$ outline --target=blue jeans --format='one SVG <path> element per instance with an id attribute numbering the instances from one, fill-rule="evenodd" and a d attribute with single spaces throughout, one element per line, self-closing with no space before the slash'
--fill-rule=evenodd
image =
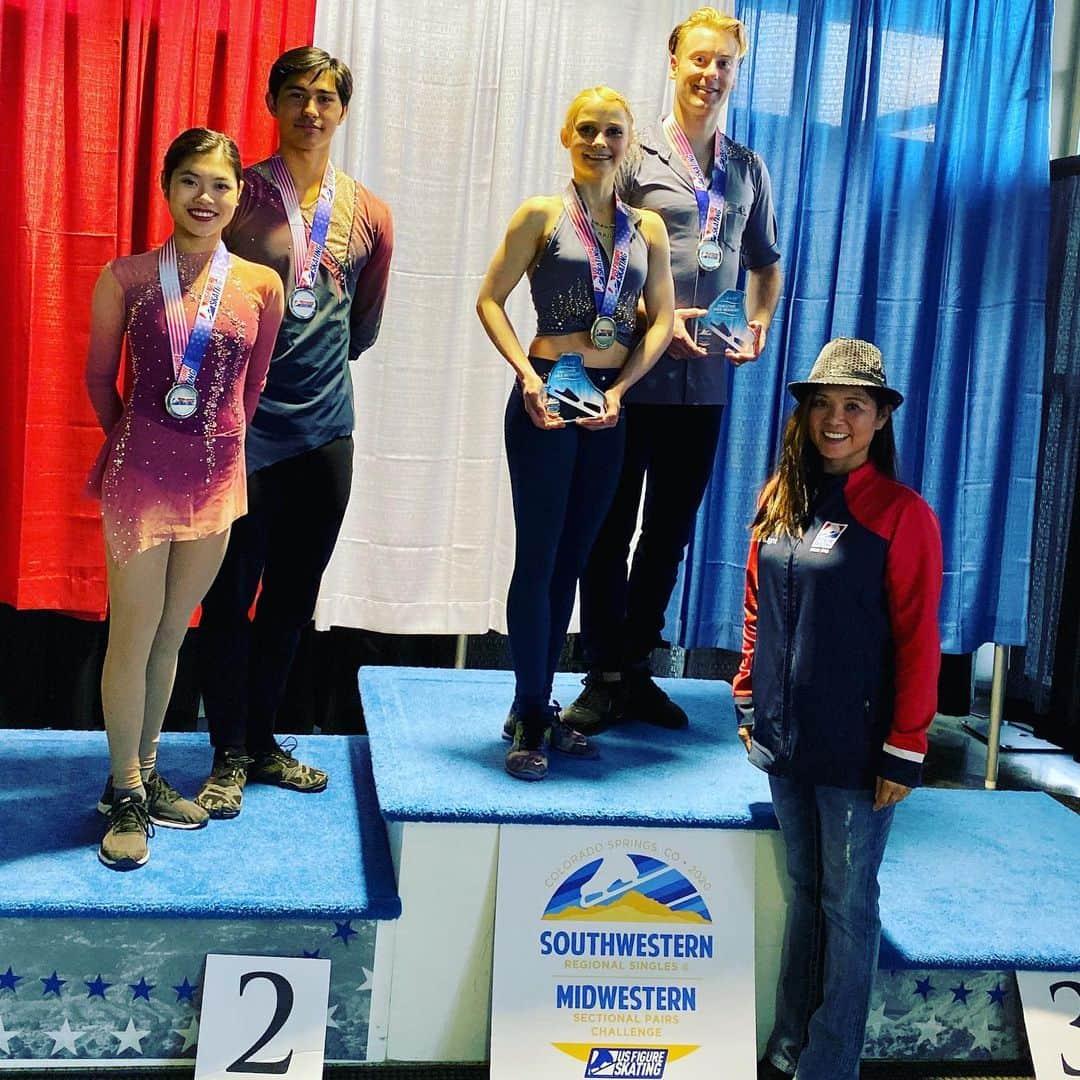
<path id="1" fill-rule="evenodd" d="M 770 776 L 773 806 L 781 827 L 794 895 L 789 906 L 776 1003 L 776 1021 L 765 1054 L 776 1068 L 801 1080 L 857 1080 L 880 939 L 878 872 L 893 818 L 893 806 L 874 812 L 872 791 L 848 790 Z"/>

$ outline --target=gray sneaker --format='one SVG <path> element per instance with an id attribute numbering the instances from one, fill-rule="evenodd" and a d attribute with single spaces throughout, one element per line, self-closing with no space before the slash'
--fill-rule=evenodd
<path id="1" fill-rule="evenodd" d="M 205 826 L 210 816 L 205 809 L 193 801 L 185 798 L 164 779 L 157 771 L 153 770 L 144 784 L 147 797 L 147 806 L 150 819 L 156 826 L 186 830 L 198 829 Z M 99 813 L 109 816 L 114 799 L 113 781 L 110 775 L 97 807 Z"/>
<path id="2" fill-rule="evenodd" d="M 120 871 L 134 870 L 142 866 L 149 860 L 148 838 L 154 834 L 154 827 L 150 820 L 146 801 L 136 794 L 128 794 L 112 803 L 109 814 L 110 825 L 101 842 L 98 853 L 99 860 L 108 868 Z"/>
<path id="3" fill-rule="evenodd" d="M 520 719 L 515 722 L 515 728 L 510 748 L 506 753 L 504 761 L 505 770 L 513 777 L 526 781 L 540 781 L 548 774 L 548 763 L 545 747 L 548 730 L 541 728 L 537 729 L 533 724 L 528 726 Z"/>
<path id="4" fill-rule="evenodd" d="M 546 737 L 546 745 L 552 750 L 570 756 L 593 759 L 599 756 L 598 748 L 583 734 L 563 722 L 559 715 L 559 706 L 556 702 L 552 714 L 552 721 Z M 502 734 L 503 740 L 514 741 L 517 723 L 517 714 L 512 708 L 504 723 Z"/>

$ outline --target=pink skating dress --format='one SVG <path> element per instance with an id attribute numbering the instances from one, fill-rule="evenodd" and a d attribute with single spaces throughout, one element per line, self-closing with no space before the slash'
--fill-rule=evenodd
<path id="1" fill-rule="evenodd" d="M 283 289 L 276 272 L 233 255 L 211 335 L 195 384 L 199 403 L 195 415 L 181 420 L 168 415 L 163 401 L 175 381 L 158 266 L 158 250 L 114 260 L 107 267 L 121 290 L 124 304 L 115 311 L 118 326 L 96 325 L 87 366 L 87 387 L 94 402 L 113 400 L 119 360 L 118 340 L 126 335 L 131 375 L 122 415 L 107 437 L 88 479 L 88 493 L 100 498 L 105 539 L 113 559 L 119 564 L 163 541 L 197 539 L 221 532 L 247 511 L 244 441 L 246 426 L 258 403 L 283 313 Z M 178 254 L 178 271 L 189 328 L 193 323 L 213 252 Z"/>

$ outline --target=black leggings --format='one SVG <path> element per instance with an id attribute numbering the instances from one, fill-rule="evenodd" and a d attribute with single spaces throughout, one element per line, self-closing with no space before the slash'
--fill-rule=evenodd
<path id="1" fill-rule="evenodd" d="M 571 423 L 562 429 L 544 430 L 535 426 L 526 412 L 519 389 L 515 388 L 505 407 L 504 430 L 516 525 L 515 566 L 508 593 L 507 622 L 516 681 L 515 708 L 545 706 L 550 700 L 553 678 L 572 612 L 576 586 L 596 536 L 614 496 L 621 467 L 625 437 L 625 422 L 608 429 L 590 430 Z M 587 373 L 600 390 L 609 387 L 618 374 L 618 369 L 590 368 Z M 539 375 L 546 377 L 552 362 L 530 358 Z"/>
<path id="2" fill-rule="evenodd" d="M 217 749 L 265 751 L 273 746 L 274 723 L 301 633 L 312 618 L 322 576 L 335 545 L 351 490 L 353 437 L 344 436 L 315 449 L 258 470 L 248 477 L 248 514 L 234 522 L 223 566 L 204 600 L 199 640 L 202 690 L 212 745 Z M 261 581 L 262 587 L 253 621 L 247 616 Z"/>

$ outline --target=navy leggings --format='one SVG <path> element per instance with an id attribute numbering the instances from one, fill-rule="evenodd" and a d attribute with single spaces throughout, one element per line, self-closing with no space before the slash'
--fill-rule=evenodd
<path id="1" fill-rule="evenodd" d="M 525 410 L 519 387 L 514 387 L 505 410 L 504 431 L 516 526 L 515 565 L 507 599 L 507 621 L 516 682 L 515 709 L 549 704 L 553 679 L 573 607 L 576 587 L 602 523 L 614 497 L 619 478 L 625 442 L 625 423 L 621 420 L 614 428 L 591 430 L 572 423 L 561 429 L 544 430 L 535 426 Z M 617 378 L 619 368 L 588 368 L 588 374 L 597 387 L 604 390 Z M 546 378 L 553 362 L 529 357 L 538 374 Z"/>

